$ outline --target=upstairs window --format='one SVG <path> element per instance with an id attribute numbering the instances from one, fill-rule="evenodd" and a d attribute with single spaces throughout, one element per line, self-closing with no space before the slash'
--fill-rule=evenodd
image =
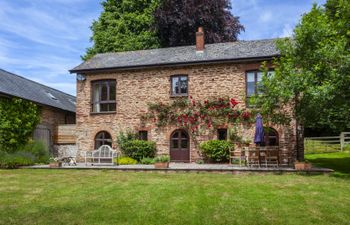
<path id="1" fill-rule="evenodd" d="M 188 76 L 186 75 L 176 75 L 171 77 L 171 95 L 174 96 L 187 96 L 188 94 Z"/>
<path id="2" fill-rule="evenodd" d="M 250 71 L 246 73 L 246 88 L 247 104 L 249 104 L 250 100 L 251 97 L 255 95 L 260 94 L 259 89 L 259 84 L 262 80 L 263 74 L 263 72 L 259 71 Z M 273 75 L 274 71 L 269 71 L 268 73 L 269 75 Z"/>
<path id="3" fill-rule="evenodd" d="M 112 112 L 116 111 L 116 81 L 114 80 L 103 80 L 99 81 L 96 81 L 92 82 L 92 112 L 97 113 L 108 112 Z"/>

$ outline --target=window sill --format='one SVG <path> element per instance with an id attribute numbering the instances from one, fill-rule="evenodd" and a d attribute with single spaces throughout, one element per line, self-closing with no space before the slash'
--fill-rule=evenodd
<path id="1" fill-rule="evenodd" d="M 186 98 L 189 96 L 187 95 L 170 95 L 170 98 Z"/>
<path id="2" fill-rule="evenodd" d="M 110 111 L 108 112 L 90 112 L 90 115 L 105 115 L 112 114 L 116 114 L 116 111 Z"/>

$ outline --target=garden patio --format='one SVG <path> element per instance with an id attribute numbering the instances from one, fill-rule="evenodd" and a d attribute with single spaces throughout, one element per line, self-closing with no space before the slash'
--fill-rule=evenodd
<path id="1" fill-rule="evenodd" d="M 75 170 L 73 169 L 85 170 L 83 169 L 92 170 L 116 170 L 123 171 L 146 172 L 160 172 L 171 173 L 180 172 L 205 173 L 205 172 L 234 174 L 247 173 L 294 173 L 303 172 L 311 174 L 318 174 L 323 173 L 325 174 L 334 172 L 332 169 L 318 167 L 314 167 L 308 170 L 304 171 L 300 171 L 295 169 L 291 167 L 251 167 L 235 165 L 225 164 L 207 164 L 185 163 L 169 163 L 169 168 L 157 168 L 153 165 L 145 165 L 141 164 L 129 165 L 94 165 L 82 163 L 77 163 L 76 166 L 63 165 L 57 169 Z M 48 169 L 51 167 L 48 165 L 35 165 L 33 166 L 25 167 L 23 168 L 40 169 Z"/>

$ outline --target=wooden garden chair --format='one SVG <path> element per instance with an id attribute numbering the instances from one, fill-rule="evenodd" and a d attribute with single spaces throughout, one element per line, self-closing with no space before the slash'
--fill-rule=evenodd
<path id="1" fill-rule="evenodd" d="M 278 146 L 270 146 L 266 152 L 267 153 L 266 156 L 266 166 L 274 166 L 278 167 L 279 165 L 279 150 Z"/>
<path id="2" fill-rule="evenodd" d="M 235 150 L 231 150 L 230 153 L 230 165 L 232 165 L 232 161 L 237 160 L 238 160 L 239 164 L 239 166 L 242 166 L 242 162 L 245 162 L 245 160 L 246 162 L 244 152 L 242 150 L 238 150 L 239 149 Z"/>
<path id="3" fill-rule="evenodd" d="M 247 163 L 248 167 L 256 166 L 260 167 L 260 151 L 255 148 L 248 148 L 248 151 L 246 151 L 246 155 Z"/>

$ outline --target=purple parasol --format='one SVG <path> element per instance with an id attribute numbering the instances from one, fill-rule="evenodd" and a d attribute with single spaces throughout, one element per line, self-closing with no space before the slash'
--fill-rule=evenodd
<path id="1" fill-rule="evenodd" d="M 264 141 L 264 131 L 262 117 L 258 112 L 256 119 L 256 128 L 255 132 L 254 143 L 259 144 L 263 143 Z"/>

